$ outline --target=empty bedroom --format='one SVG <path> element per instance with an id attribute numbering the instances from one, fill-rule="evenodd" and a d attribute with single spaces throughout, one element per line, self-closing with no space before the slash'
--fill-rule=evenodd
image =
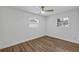
<path id="1" fill-rule="evenodd" d="M 0 52 L 79 52 L 79 7 L 77 6 L 0 6 Z"/>

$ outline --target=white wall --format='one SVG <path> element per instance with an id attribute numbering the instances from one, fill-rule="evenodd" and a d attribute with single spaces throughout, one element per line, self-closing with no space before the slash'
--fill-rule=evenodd
<path id="1" fill-rule="evenodd" d="M 41 36 L 46 35 L 50 36 L 55 37 L 66 40 L 76 43 L 79 43 L 79 35 L 78 37 L 79 33 L 79 10 L 73 10 L 57 14 L 46 17 L 41 16 L 26 12 L 18 9 L 14 9 L 7 7 L 0 7 L 0 48 L 3 48 L 16 44 L 26 41 L 30 40 L 34 38 L 40 37 Z M 57 18 L 65 17 L 69 16 L 69 27 L 57 27 L 56 24 Z M 37 28 L 29 28 L 28 25 L 28 19 L 31 18 L 38 18 L 40 22 L 39 25 L 39 27 Z"/>
<path id="2" fill-rule="evenodd" d="M 79 45 L 79 10 L 70 10 L 72 11 L 68 11 L 61 13 L 60 13 L 47 17 L 47 21 L 46 19 L 47 23 L 46 27 L 47 25 L 47 32 L 46 30 L 47 34 L 48 35 L 54 37 L 55 37 L 69 41 L 76 43 L 78 43 Z M 67 17 L 68 15 L 69 17 L 69 27 L 57 27 L 56 24 L 57 18 Z"/>
<path id="3" fill-rule="evenodd" d="M 44 26 L 45 28 L 45 22 L 44 17 L 33 14 L 27 12 L 21 11 L 23 10 L 12 9 L 8 7 L 0 7 L 0 29 L 1 27 L 0 32 L 0 48 L 4 48 L 12 45 L 26 41 L 31 39 L 39 37 L 45 35 L 45 31 L 43 30 L 45 30 Z M 39 19 L 40 23 L 39 22 L 39 27 L 37 28 L 29 28 L 28 25 L 28 19 L 30 18 L 35 18 Z"/>

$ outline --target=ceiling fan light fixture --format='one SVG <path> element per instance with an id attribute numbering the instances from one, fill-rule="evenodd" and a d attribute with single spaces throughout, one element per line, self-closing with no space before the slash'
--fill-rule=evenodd
<path id="1" fill-rule="evenodd" d="M 41 11 L 42 14 L 46 13 L 44 12 L 46 11 Z"/>

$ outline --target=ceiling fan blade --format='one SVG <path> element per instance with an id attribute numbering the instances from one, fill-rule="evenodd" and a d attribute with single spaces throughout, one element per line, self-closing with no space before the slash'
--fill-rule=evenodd
<path id="1" fill-rule="evenodd" d="M 44 10 L 47 12 L 51 12 L 55 10 L 53 10 Z"/>

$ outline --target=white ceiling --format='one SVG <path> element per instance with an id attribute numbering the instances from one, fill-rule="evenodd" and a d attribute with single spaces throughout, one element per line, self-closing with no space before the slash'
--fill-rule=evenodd
<path id="1" fill-rule="evenodd" d="M 47 12 L 43 14 L 41 12 L 41 6 L 15 6 L 12 8 L 15 8 L 25 11 L 29 12 L 40 15 L 44 16 L 48 16 L 54 14 L 66 11 L 74 9 L 79 8 L 78 6 L 45 6 L 45 9 L 53 9 L 55 11 L 51 12 Z"/>

